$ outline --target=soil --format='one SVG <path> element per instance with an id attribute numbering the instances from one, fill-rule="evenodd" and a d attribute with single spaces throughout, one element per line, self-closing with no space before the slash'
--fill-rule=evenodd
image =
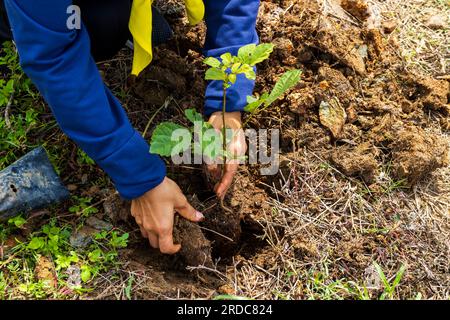
<path id="1" fill-rule="evenodd" d="M 343 8 L 359 20 L 356 24 L 324 13 L 315 0 L 294 1 L 262 1 L 257 25 L 261 42 L 272 42 L 278 45 L 270 60 L 259 67 L 256 92 L 268 91 L 284 71 L 294 68 L 303 69 L 302 81 L 291 93 L 265 113 L 250 121 L 252 128 L 276 128 L 280 130 L 282 153 L 299 162 L 304 160 L 294 151 L 306 148 L 328 161 L 341 173 L 376 189 L 378 175 L 388 167 L 393 178 L 404 180 L 411 189 L 418 182 L 430 177 L 435 170 L 448 165 L 448 146 L 433 129 L 437 124 L 448 123 L 449 109 L 449 82 L 407 72 L 397 53 L 399 49 L 396 43 L 385 37 L 382 29 L 366 29 L 364 22 L 370 15 L 362 1 L 342 1 Z M 242 167 L 224 203 L 231 211 L 223 210 L 208 187 L 200 167 L 177 167 L 169 165 L 168 171 L 199 209 L 204 211 L 207 219 L 199 226 L 178 218 L 174 237 L 184 246 L 180 253 L 184 266 L 202 266 L 222 270 L 234 259 L 249 259 L 270 264 L 263 249 L 268 244 L 259 237 L 264 234 L 264 215 L 272 212 L 267 200 L 276 196 L 272 188 L 280 188 L 293 169 L 282 160 L 280 173 L 275 176 L 259 176 L 259 166 Z M 155 50 L 155 58 L 151 66 L 135 82 L 132 93 L 152 110 L 157 110 L 171 97 L 177 102 L 155 116 L 152 127 L 161 121 L 168 120 L 183 123 L 183 109 L 195 107 L 201 111 L 205 86 L 201 52 L 205 28 L 201 25 L 190 29 L 182 22 L 183 10 L 163 8 L 177 35 L 169 43 Z M 197 280 L 181 278 L 172 259 L 153 253 L 151 258 L 136 263 L 154 266 L 164 274 L 161 278 L 165 288 L 169 279 L 184 287 L 189 283 L 201 283 L 207 293 L 218 288 L 218 283 L 204 281 L 204 275 L 198 276 Z M 345 110 L 347 118 L 338 137 L 333 137 L 328 129 L 321 124 L 318 113 L 321 102 L 327 102 L 336 98 Z M 350 263 L 363 263 L 379 239 L 368 238 L 358 240 L 352 239 L 342 240 L 336 250 Z M 318 248 L 307 243 L 299 236 L 292 241 L 297 259 L 314 256 Z M 144 128 L 148 120 L 131 117 L 138 128 Z M 131 253 L 132 260 L 142 260 L 139 253 Z M 282 226 L 277 232 L 284 233 Z"/>

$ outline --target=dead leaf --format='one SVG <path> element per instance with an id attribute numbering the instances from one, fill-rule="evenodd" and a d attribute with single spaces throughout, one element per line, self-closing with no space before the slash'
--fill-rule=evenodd
<path id="1" fill-rule="evenodd" d="M 338 138 L 341 132 L 346 121 L 347 116 L 345 110 L 341 105 L 337 99 L 334 99 L 329 102 L 322 101 L 319 108 L 319 112 L 320 120 L 321 124 L 328 128 L 331 132 L 334 138 Z"/>
<path id="2" fill-rule="evenodd" d="M 57 287 L 57 283 L 56 274 L 53 263 L 50 260 L 50 259 L 45 256 L 40 256 L 38 259 L 35 269 L 36 278 L 46 283 L 51 287 L 55 288 Z"/>
<path id="3" fill-rule="evenodd" d="M 323 91 L 324 89 L 324 91 L 329 89 L 330 85 L 329 84 L 325 79 L 323 82 L 322 80 L 319 84 L 319 86 Z"/>

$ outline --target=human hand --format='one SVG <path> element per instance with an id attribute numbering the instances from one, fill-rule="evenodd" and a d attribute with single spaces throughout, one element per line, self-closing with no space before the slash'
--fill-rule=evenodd
<path id="1" fill-rule="evenodd" d="M 173 244 L 173 228 L 175 211 L 187 219 L 194 222 L 202 221 L 204 218 L 203 214 L 195 210 L 189 203 L 177 184 L 169 178 L 165 178 L 161 184 L 138 198 L 133 200 L 131 206 L 131 212 L 140 228 L 143 237 L 148 239 L 150 244 L 154 248 L 159 248 L 162 253 L 169 254 L 176 254 L 181 248 L 181 244 Z"/>
<path id="2" fill-rule="evenodd" d="M 226 162 L 223 177 L 222 174 L 222 165 L 218 165 L 217 163 L 208 164 L 206 168 L 211 177 L 217 182 L 214 187 L 214 191 L 220 199 L 223 199 L 232 183 L 234 176 L 237 171 L 239 164 L 239 159 L 246 154 L 247 146 L 244 131 L 243 132 L 242 125 L 241 112 L 225 112 L 225 125 L 227 129 L 233 129 L 233 136 L 227 147 L 227 151 L 231 156 Z M 222 112 L 215 112 L 210 117 L 208 122 L 217 130 L 222 131 L 223 125 Z"/>

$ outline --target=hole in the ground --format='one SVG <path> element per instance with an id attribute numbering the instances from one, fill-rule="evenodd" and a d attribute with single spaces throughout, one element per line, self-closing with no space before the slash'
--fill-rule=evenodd
<path id="1" fill-rule="evenodd" d="M 254 221 L 241 221 L 242 234 L 239 245 L 238 253 L 242 256 L 247 259 L 251 258 L 257 254 L 263 249 L 268 246 L 267 241 L 263 239 L 264 232 L 262 226 Z"/>

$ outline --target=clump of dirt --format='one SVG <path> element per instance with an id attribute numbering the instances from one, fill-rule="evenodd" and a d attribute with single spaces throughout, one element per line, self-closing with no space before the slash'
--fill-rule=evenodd
<path id="1" fill-rule="evenodd" d="M 371 184 L 375 181 L 377 173 L 378 163 L 372 153 L 367 152 L 366 148 L 356 148 L 353 150 L 349 150 L 339 149 L 333 152 L 330 159 L 333 165 L 344 174 L 351 177 L 359 177 L 363 179 L 367 184 Z"/>
<path id="2" fill-rule="evenodd" d="M 176 220 L 174 226 L 174 241 L 182 245 L 180 252 L 178 253 L 183 259 L 187 266 L 203 266 L 211 268 L 213 264 L 211 256 L 211 246 L 210 241 L 207 240 L 204 235 L 198 224 L 191 222 L 176 215 Z"/>
<path id="3" fill-rule="evenodd" d="M 449 104 L 450 94 L 450 83 L 447 81 L 432 79 L 434 78 L 420 77 L 416 78 L 412 77 L 402 77 L 405 81 L 404 93 L 408 99 L 417 104 L 417 107 L 441 112 L 446 115 L 450 115 L 450 108 Z"/>
<path id="4" fill-rule="evenodd" d="M 340 70 L 334 69 L 327 65 L 326 65 L 319 68 L 318 73 L 319 89 L 323 90 L 316 90 L 316 99 L 322 101 L 328 101 L 333 98 L 338 98 L 339 101 L 345 105 L 349 105 L 354 99 L 356 93 L 350 82 Z"/>
<path id="5" fill-rule="evenodd" d="M 448 154 L 449 148 L 445 141 L 440 137 L 427 134 L 421 127 L 409 126 L 398 132 L 396 138 L 391 146 L 392 150 L 393 174 L 399 179 L 406 179 L 410 184 L 414 184 L 422 179 L 431 172 L 449 164 Z"/>
<path id="6" fill-rule="evenodd" d="M 370 15 L 370 11 L 369 6 L 367 2 L 362 0 L 342 0 L 341 3 L 342 8 L 351 14 L 355 17 L 362 21 L 366 20 Z"/>

